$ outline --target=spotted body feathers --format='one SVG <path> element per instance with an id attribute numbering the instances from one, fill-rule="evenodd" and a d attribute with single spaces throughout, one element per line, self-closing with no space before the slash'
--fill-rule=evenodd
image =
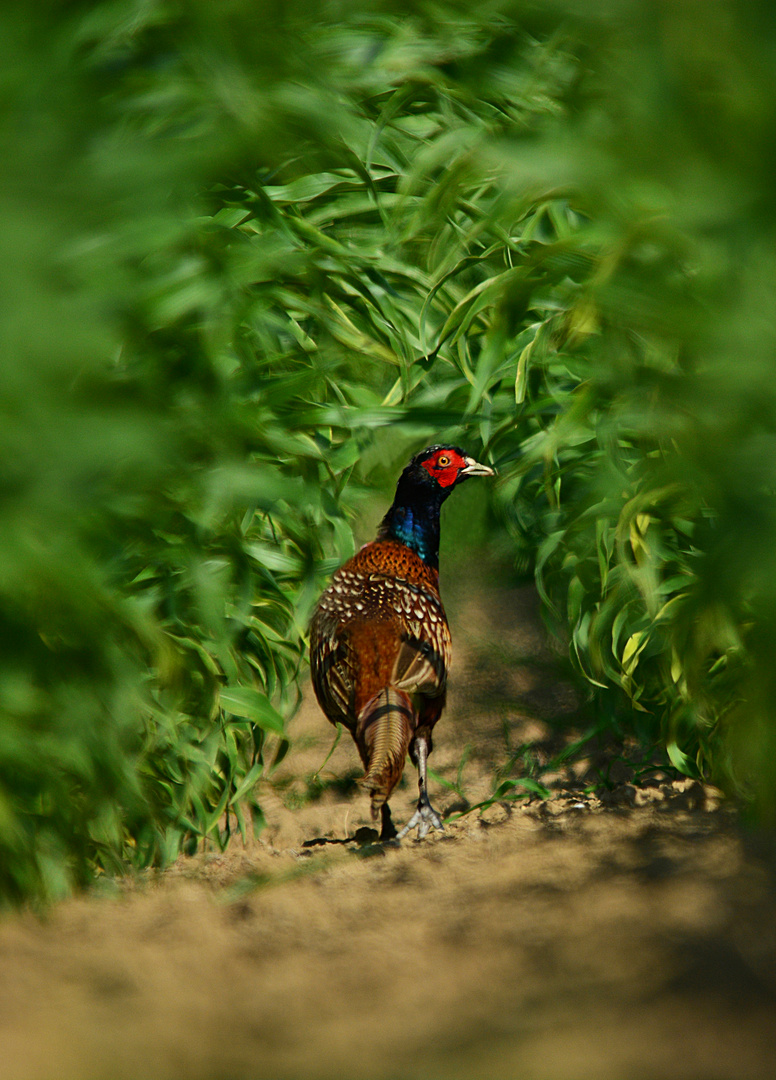
<path id="1" fill-rule="evenodd" d="M 352 732 L 368 774 L 364 782 L 372 794 L 374 807 L 387 797 L 401 776 L 407 751 L 418 725 L 432 726 L 442 709 L 451 654 L 450 632 L 437 585 L 437 573 L 425 565 L 416 554 L 398 542 L 388 540 L 369 543 L 336 573 L 320 599 L 311 630 L 312 679 L 320 702 L 331 722 L 341 722 Z M 369 743 L 366 736 L 371 730 L 369 706 L 387 686 L 403 693 L 410 708 L 391 716 L 392 735 L 388 745 Z"/>

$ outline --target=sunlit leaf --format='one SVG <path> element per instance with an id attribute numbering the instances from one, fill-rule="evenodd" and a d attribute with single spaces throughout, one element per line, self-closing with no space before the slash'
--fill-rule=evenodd
<path id="1" fill-rule="evenodd" d="M 256 723 L 263 728 L 280 734 L 284 732 L 285 725 L 283 717 L 279 714 L 265 695 L 249 687 L 229 687 L 221 690 L 219 697 L 220 702 L 223 708 L 235 716 L 244 717 Z"/>

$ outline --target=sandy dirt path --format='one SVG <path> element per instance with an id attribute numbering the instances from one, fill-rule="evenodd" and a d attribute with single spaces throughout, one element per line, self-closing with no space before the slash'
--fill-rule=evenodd
<path id="1" fill-rule="evenodd" d="M 365 799 L 355 790 L 356 755 L 343 740 L 323 767 L 333 732 L 309 702 L 295 722 L 295 747 L 262 794 L 269 822 L 259 841 L 181 860 L 168 871 L 62 904 L 43 921 L 30 914 L 6 916 L 0 924 L 0 1080 L 255 1080 L 291 1078 L 589 1080 L 767 1080 L 776 1075 L 776 879 L 772 855 L 744 832 L 713 791 L 654 771 L 641 777 L 604 747 L 543 777 L 553 796 L 494 806 L 449 820 L 444 834 L 396 848 L 374 844 Z M 450 815 L 488 796 L 495 771 L 523 744 L 534 763 L 548 760 L 559 738 L 573 738 L 579 702 L 538 629 L 531 590 L 519 590 L 457 609 L 468 633 L 433 757 L 435 802 Z M 414 777 L 409 776 L 393 801 L 395 820 L 403 820 L 413 804 Z M 611 784 L 594 794 L 585 788 L 604 770 Z M 444 786 L 461 775 L 460 793 Z"/>

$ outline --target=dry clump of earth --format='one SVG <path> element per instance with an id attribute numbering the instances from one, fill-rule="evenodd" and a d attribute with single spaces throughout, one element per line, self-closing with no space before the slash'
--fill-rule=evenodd
<path id="1" fill-rule="evenodd" d="M 578 696 L 539 629 L 533 592 L 524 588 L 459 605 L 453 624 L 466 627 L 433 757 L 432 798 L 447 816 L 445 832 L 397 846 L 379 844 L 355 781 L 359 773 L 354 748 L 343 738 L 330 753 L 334 733 L 309 697 L 294 724 L 292 751 L 260 792 L 268 824 L 258 840 L 179 860 L 172 868 L 63 903 L 42 919 L 28 912 L 4 917 L 0 930 L 0 1080 L 254 1080 L 292 1078 L 587 1080 L 762 1079 L 776 1075 L 776 880 L 772 852 L 742 829 L 718 792 L 640 760 L 635 748 L 600 745 L 594 739 L 564 762 L 558 753 L 582 734 Z M 410 774 L 391 801 L 397 823 L 410 814 L 416 789 Z M 534 775 L 551 792 L 546 799 L 515 784 L 491 802 L 499 783 Z"/>

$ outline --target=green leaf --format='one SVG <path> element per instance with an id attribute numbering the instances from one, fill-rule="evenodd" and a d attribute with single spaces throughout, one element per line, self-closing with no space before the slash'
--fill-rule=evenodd
<path id="1" fill-rule="evenodd" d="M 260 778 L 263 772 L 263 762 L 257 761 L 248 771 L 236 787 L 231 796 L 230 802 L 235 804 L 251 791 Z"/>
<path id="2" fill-rule="evenodd" d="M 235 716 L 247 718 L 262 728 L 283 735 L 285 728 L 285 721 L 268 699 L 266 695 L 252 688 L 243 686 L 235 687 L 224 687 L 220 692 L 220 703 L 225 711 Z"/>
<path id="3" fill-rule="evenodd" d="M 508 779 L 501 782 L 497 788 L 495 794 L 497 798 L 508 796 L 511 791 L 513 797 L 521 797 L 526 792 L 538 795 L 542 798 L 550 797 L 551 791 L 539 782 L 530 778 L 519 778 L 517 779 Z M 519 787 L 524 789 L 524 793 L 519 793 L 514 790 Z"/>
<path id="4" fill-rule="evenodd" d="M 673 766 L 680 772 L 689 777 L 697 779 L 699 775 L 697 767 L 692 759 L 680 749 L 676 741 L 672 739 L 667 742 L 666 749 L 670 760 Z"/>

